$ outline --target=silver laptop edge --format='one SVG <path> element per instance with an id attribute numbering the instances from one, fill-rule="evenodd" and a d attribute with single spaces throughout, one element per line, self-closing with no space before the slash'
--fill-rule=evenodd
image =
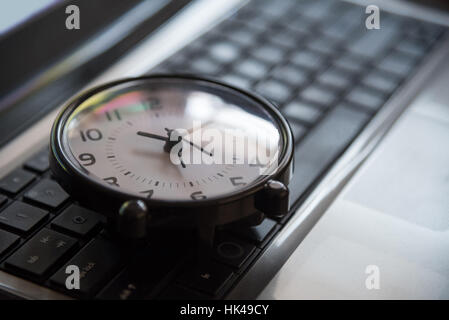
<path id="1" fill-rule="evenodd" d="M 360 166 L 372 152 L 410 102 L 417 94 L 431 74 L 443 61 L 445 55 L 449 53 L 449 37 L 442 40 L 425 61 L 412 79 L 396 93 L 365 129 L 333 167 L 303 205 L 297 211 L 292 218 L 276 237 L 250 270 L 230 293 L 229 299 L 254 299 L 263 288 L 260 284 L 266 284 L 275 274 L 312 228 Z M 137 47 L 86 87 L 124 77 L 137 76 L 145 72 L 217 24 L 228 15 L 246 2 L 241 0 L 217 1 L 200 0 L 191 4 L 144 41 Z M 48 141 L 49 130 L 58 110 L 55 110 L 7 145 L 0 151 L 0 177 L 15 167 L 44 146 Z M 57 292 L 4 272 L 0 270 L 0 289 L 25 299 L 71 299 Z M 429 21 L 448 24 L 448 15 L 408 3 L 385 1 L 371 1 L 370 4 L 377 3 L 385 10 Z"/>

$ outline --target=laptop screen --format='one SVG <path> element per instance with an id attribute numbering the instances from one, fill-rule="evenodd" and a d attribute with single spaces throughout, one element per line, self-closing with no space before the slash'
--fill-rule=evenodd
<path id="1" fill-rule="evenodd" d="M 50 7 L 61 0 L 35 0 L 33 1 L 24 2 L 22 1 L 5 1 L 0 3 L 0 37 L 1 37 L 12 31 L 22 25 L 35 16 L 41 12 L 45 11 Z"/>

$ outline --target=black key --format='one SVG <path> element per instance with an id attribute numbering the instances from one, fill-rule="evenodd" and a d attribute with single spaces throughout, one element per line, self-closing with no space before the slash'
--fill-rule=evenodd
<path id="1" fill-rule="evenodd" d="M 0 190 L 14 194 L 18 193 L 20 191 L 24 188 L 34 180 L 36 176 L 30 172 L 20 169 L 16 169 L 4 177 L 0 181 Z"/>
<path id="2" fill-rule="evenodd" d="M 241 45 L 246 46 L 252 45 L 255 40 L 256 36 L 252 30 L 250 29 L 239 29 L 235 30 L 232 30 L 228 32 L 226 32 L 226 36 L 230 38 L 232 40 Z"/>
<path id="3" fill-rule="evenodd" d="M 259 80 L 264 77 L 265 77 L 268 71 L 268 67 L 264 64 L 263 63 L 253 59 L 247 59 L 242 62 L 237 64 L 234 68 L 235 71 L 250 78 L 255 80 Z"/>
<path id="4" fill-rule="evenodd" d="M 268 63 L 273 64 L 280 62 L 284 57 L 284 52 L 281 48 L 274 46 L 266 45 L 264 46 L 258 46 L 258 47 L 251 50 L 251 54 L 257 58 Z"/>
<path id="5" fill-rule="evenodd" d="M 73 290 L 74 295 L 90 295 L 95 293 L 117 270 L 121 266 L 122 254 L 116 246 L 104 239 L 99 238 L 93 240 L 88 244 L 63 267 L 50 278 L 50 282 L 64 289 L 67 276 L 65 272 L 67 265 L 74 265 L 79 267 L 81 275 L 80 280 L 80 289 Z"/>
<path id="6" fill-rule="evenodd" d="M 76 205 L 72 205 L 64 210 L 57 218 L 52 221 L 52 227 L 58 230 L 81 237 L 84 237 L 92 233 L 104 220 L 103 216 L 97 213 Z"/>
<path id="7" fill-rule="evenodd" d="M 302 69 L 296 68 L 290 65 L 286 66 L 281 66 L 273 70 L 272 77 L 278 80 L 281 80 L 289 84 L 294 87 L 301 86 L 308 82 L 309 78 L 309 73 Z"/>
<path id="8" fill-rule="evenodd" d="M 211 45 L 209 49 L 210 55 L 216 60 L 222 63 L 228 63 L 237 59 L 240 53 L 240 49 L 235 45 L 231 42 L 227 41 L 219 41 L 221 42 L 216 42 Z"/>
<path id="9" fill-rule="evenodd" d="M 17 201 L 13 203 L 0 213 L 0 224 L 17 232 L 22 233 L 27 233 L 34 229 L 39 224 L 47 218 L 48 212 L 30 205 L 22 202 Z"/>
<path id="10" fill-rule="evenodd" d="M 98 296 L 99 299 L 116 300 L 129 300 L 151 298 L 155 296 L 166 284 L 173 276 L 176 271 L 181 267 L 185 259 L 187 251 L 184 250 L 183 242 L 171 243 L 164 242 L 164 243 L 153 244 L 153 246 L 139 253 L 119 275 L 114 278 Z"/>
<path id="11" fill-rule="evenodd" d="M 291 199 L 291 203 L 297 200 L 302 193 L 307 189 L 347 146 L 369 119 L 369 115 L 365 113 L 357 111 L 343 105 L 339 105 L 334 109 L 319 123 L 317 127 L 310 132 L 295 149 L 295 170 L 294 175 L 289 185 Z"/>
<path id="12" fill-rule="evenodd" d="M 293 101 L 283 108 L 282 112 L 286 116 L 293 119 L 302 121 L 308 124 L 314 124 L 322 114 L 322 111 L 316 107 L 304 102 L 300 101 Z"/>
<path id="13" fill-rule="evenodd" d="M 389 55 L 376 66 L 381 70 L 395 74 L 402 77 L 406 77 L 410 73 L 414 67 L 415 63 L 415 59 L 410 56 L 404 54 L 397 53 Z"/>
<path id="14" fill-rule="evenodd" d="M 39 173 L 43 173 L 49 169 L 49 158 L 48 151 L 49 150 L 45 149 L 31 157 L 25 164 L 25 168 L 35 171 Z"/>
<path id="15" fill-rule="evenodd" d="M 382 93 L 376 92 L 372 90 L 360 87 L 356 87 L 350 91 L 346 98 L 346 100 L 354 104 L 362 107 L 368 111 L 376 112 L 383 104 L 385 99 Z"/>
<path id="16" fill-rule="evenodd" d="M 58 207 L 68 199 L 69 195 L 54 181 L 47 179 L 43 179 L 32 188 L 24 194 L 24 199 L 35 202 L 39 204 L 54 208 Z"/>
<path id="17" fill-rule="evenodd" d="M 13 246 L 19 242 L 20 237 L 11 233 L 1 230 L 0 231 L 0 256 Z"/>
<path id="18" fill-rule="evenodd" d="M 276 222 L 268 218 L 265 218 L 262 223 L 256 226 L 247 227 L 245 226 L 237 225 L 236 224 L 234 228 L 230 228 L 229 231 L 230 232 L 237 235 L 254 242 L 260 246 L 267 240 L 276 226 Z"/>
<path id="19" fill-rule="evenodd" d="M 29 273 L 35 276 L 42 277 L 53 267 L 60 261 L 74 248 L 77 243 L 76 240 L 52 230 L 44 228 L 7 259 L 5 263 L 6 267 L 17 269 L 21 271 Z"/>
<path id="20" fill-rule="evenodd" d="M 382 53 L 389 47 L 391 46 L 393 42 L 399 34 L 400 30 L 393 21 L 391 25 L 387 25 L 387 19 L 382 19 L 382 27 L 378 30 L 374 29 L 365 31 L 362 36 L 355 41 L 350 44 L 347 48 L 351 53 L 369 58 L 373 58 L 377 57 Z"/>
<path id="21" fill-rule="evenodd" d="M 355 30 L 359 28 L 359 23 L 361 15 L 363 11 L 358 8 L 349 8 L 340 14 L 336 20 L 330 23 L 324 23 L 323 26 L 322 33 L 331 38 L 335 38 L 339 40 L 346 40 Z"/>
<path id="22" fill-rule="evenodd" d="M 291 57 L 291 62 L 298 66 L 299 66 L 308 70 L 315 71 L 316 71 L 324 67 L 325 58 L 319 53 L 311 51 L 299 51 L 301 52 L 294 53 Z"/>
<path id="23" fill-rule="evenodd" d="M 395 77 L 387 75 L 384 73 L 376 71 L 373 71 L 366 76 L 362 79 L 362 83 L 366 86 L 373 88 L 382 92 L 386 94 L 389 94 L 395 90 L 399 83 L 399 79 Z"/>
<path id="24" fill-rule="evenodd" d="M 8 198 L 5 196 L 0 194 L 0 207 L 7 203 Z"/>
<path id="25" fill-rule="evenodd" d="M 232 85 L 239 87 L 248 89 L 251 85 L 252 81 L 244 77 L 237 74 L 229 74 L 222 77 L 222 80 L 231 84 Z"/>
<path id="26" fill-rule="evenodd" d="M 312 1 L 301 3 L 301 7 L 303 4 L 304 6 L 299 9 L 299 12 L 307 17 L 307 18 L 320 20 L 323 19 L 328 19 L 330 15 L 334 14 L 333 13 L 331 9 L 332 5 L 336 2 L 330 1 L 326 1 L 322 0 L 320 1 Z"/>
<path id="27" fill-rule="evenodd" d="M 273 79 L 271 79 L 264 81 L 260 82 L 255 88 L 257 92 L 261 94 L 267 98 L 274 101 L 278 103 L 282 103 L 286 101 L 292 93 L 289 87 L 280 82 Z"/>
<path id="28" fill-rule="evenodd" d="M 286 28 L 282 28 L 284 29 L 277 30 L 273 30 L 273 32 L 269 37 L 268 41 L 273 45 L 283 47 L 286 49 L 296 49 L 301 38 L 305 37 L 305 34 L 300 34 L 297 32 L 293 32 Z"/>
<path id="29" fill-rule="evenodd" d="M 321 83 L 335 88 L 341 90 L 345 89 L 350 85 L 351 79 L 349 75 L 341 70 L 337 68 L 333 67 L 318 76 L 318 81 Z"/>
<path id="30" fill-rule="evenodd" d="M 301 97 L 306 100 L 324 107 L 328 108 L 332 106 L 336 100 L 336 96 L 335 92 L 331 89 L 326 88 L 322 86 L 316 85 L 310 85 L 304 89 L 301 93 Z"/>
<path id="31" fill-rule="evenodd" d="M 427 45 L 425 44 L 421 41 L 414 39 L 403 39 L 396 48 L 399 51 L 415 57 L 417 58 L 420 57 L 426 53 L 427 49 Z"/>
<path id="32" fill-rule="evenodd" d="M 321 37 L 319 38 L 313 38 L 307 45 L 308 48 L 318 52 L 324 55 L 332 55 L 336 51 L 337 43 L 333 39 L 325 37 Z"/>
<path id="33" fill-rule="evenodd" d="M 201 293 L 183 287 L 178 285 L 172 285 L 164 291 L 160 297 L 157 298 L 160 300 L 205 300 L 210 299 L 210 297 Z"/>
<path id="34" fill-rule="evenodd" d="M 364 60 L 352 55 L 348 54 L 344 54 L 344 55 L 333 61 L 333 65 L 340 68 L 352 73 L 359 73 L 363 71 L 365 62 Z"/>
<path id="35" fill-rule="evenodd" d="M 217 73 L 220 69 L 220 65 L 216 62 L 204 57 L 200 57 L 190 62 L 190 68 L 197 72 L 205 74 L 213 74 Z"/>
<path id="36" fill-rule="evenodd" d="M 215 241 L 214 257 L 219 261 L 229 265 L 236 268 L 241 268 L 243 265 L 255 250 L 255 246 L 247 242 L 240 240 L 235 237 L 229 235 L 222 233 L 218 235 Z"/>
<path id="37" fill-rule="evenodd" d="M 221 264 L 210 261 L 201 266 L 193 265 L 189 266 L 187 270 L 180 275 L 178 282 L 184 285 L 208 294 L 214 295 L 218 295 L 222 289 L 231 278 L 233 276 L 233 272 L 231 268 Z"/>

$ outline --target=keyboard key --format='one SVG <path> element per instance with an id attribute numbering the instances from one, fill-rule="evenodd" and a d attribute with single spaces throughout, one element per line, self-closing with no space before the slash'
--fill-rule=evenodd
<path id="1" fill-rule="evenodd" d="M 317 80 L 322 84 L 333 87 L 337 89 L 342 90 L 346 89 L 351 83 L 351 79 L 349 75 L 345 72 L 340 69 L 333 67 L 332 67 L 323 73 L 318 76 Z"/>
<path id="2" fill-rule="evenodd" d="M 172 242 L 154 243 L 134 257 L 126 268 L 107 285 L 105 289 L 100 292 L 98 296 L 100 299 L 115 300 L 125 300 L 146 299 L 154 297 L 172 278 L 174 273 L 180 268 L 184 268 L 183 263 L 188 252 L 182 242 L 175 241 Z"/>
<path id="3" fill-rule="evenodd" d="M 372 59 L 377 57 L 385 51 L 392 45 L 396 38 L 399 34 L 400 29 L 395 26 L 387 27 L 387 19 L 383 19 L 382 24 L 382 28 L 378 30 L 374 29 L 370 30 L 366 30 L 361 37 L 352 42 L 347 48 L 351 53 L 362 56 Z"/>
<path id="4" fill-rule="evenodd" d="M 8 198 L 5 196 L 0 194 L 0 207 L 1 207 L 5 204 L 7 203 Z"/>
<path id="5" fill-rule="evenodd" d="M 236 268 L 241 268 L 243 265 L 255 250 L 256 248 L 255 246 L 247 242 L 245 242 L 225 233 L 219 233 L 215 241 L 214 256 L 217 260 L 221 262 Z"/>
<path id="6" fill-rule="evenodd" d="M 322 113 L 318 108 L 306 103 L 299 101 L 293 101 L 286 106 L 282 111 L 284 115 L 291 119 L 298 120 L 305 122 L 309 124 L 314 124 L 318 119 Z"/>
<path id="7" fill-rule="evenodd" d="M 386 94 L 389 94 L 395 90 L 399 83 L 399 79 L 381 72 L 373 71 L 362 79 L 362 84 L 380 91 Z"/>
<path id="8" fill-rule="evenodd" d="M 72 205 L 66 209 L 57 217 L 52 221 L 52 227 L 60 231 L 67 233 L 72 234 L 78 237 L 85 237 L 89 235 L 98 228 L 104 219 L 103 216 L 97 213 L 76 205 Z"/>
<path id="9" fill-rule="evenodd" d="M 335 53 L 336 51 L 337 43 L 333 39 L 325 37 L 320 37 L 318 38 L 313 38 L 310 42 L 306 43 L 308 48 L 320 53 L 324 55 L 331 55 Z"/>
<path id="10" fill-rule="evenodd" d="M 254 44 L 256 36 L 254 32 L 250 30 L 246 29 L 239 29 L 235 30 L 231 30 L 225 33 L 226 36 L 230 39 L 244 46 L 250 46 Z"/>
<path id="11" fill-rule="evenodd" d="M 222 63 L 228 63 L 236 59 L 239 55 L 240 51 L 238 47 L 234 45 L 230 42 L 226 42 L 222 41 L 223 42 L 217 42 L 211 45 L 210 49 L 210 54 L 213 58 Z"/>
<path id="12" fill-rule="evenodd" d="M 422 56 L 427 50 L 427 45 L 425 44 L 421 41 L 414 39 L 403 39 L 396 48 L 399 51 L 415 57 L 417 58 Z"/>
<path id="13" fill-rule="evenodd" d="M 104 239 L 99 238 L 91 241 L 63 267 L 50 278 L 50 282 L 59 287 L 65 288 L 65 283 L 67 276 L 65 270 L 68 265 L 74 265 L 79 267 L 81 276 L 80 277 L 80 289 L 71 291 L 74 295 L 90 296 L 100 289 L 100 288 L 117 270 L 121 266 L 122 254 L 116 246 Z"/>
<path id="14" fill-rule="evenodd" d="M 1 230 L 0 231 L 0 256 L 13 246 L 19 243 L 20 237 L 11 233 Z"/>
<path id="15" fill-rule="evenodd" d="M 0 213 L 0 224 L 7 228 L 9 228 L 16 232 L 23 233 L 27 233 L 36 227 L 48 217 L 48 212 L 30 205 L 22 202 L 16 201 L 9 206 Z"/>
<path id="16" fill-rule="evenodd" d="M 402 77 L 406 77 L 414 67 L 415 61 L 412 57 L 404 54 L 394 53 L 396 54 L 390 54 L 377 65 L 377 68 L 386 72 L 390 72 Z"/>
<path id="17" fill-rule="evenodd" d="M 352 90 L 351 90 L 346 98 L 346 100 L 356 105 L 360 106 L 364 108 L 368 111 L 372 111 L 374 112 L 378 110 L 383 104 L 385 99 L 383 95 L 379 93 L 372 90 L 367 89 L 360 87 L 356 87 Z"/>
<path id="18" fill-rule="evenodd" d="M 291 94 L 290 89 L 285 85 L 278 81 L 271 79 L 264 81 L 259 83 L 256 87 L 256 91 L 264 96 L 269 99 L 277 103 L 281 104 L 287 100 Z"/>
<path id="19" fill-rule="evenodd" d="M 77 244 L 76 240 L 48 229 L 45 228 L 40 231 L 32 238 L 7 259 L 5 265 L 9 268 L 17 269 L 21 271 L 26 272 L 38 277 L 42 277 L 47 273 L 71 251 Z"/>
<path id="20" fill-rule="evenodd" d="M 198 266 L 194 264 L 186 268 L 189 268 L 184 272 L 181 275 L 177 280 L 180 283 L 184 285 L 208 294 L 214 295 L 218 295 L 220 291 L 231 278 L 233 276 L 233 272 L 231 268 L 221 264 L 213 262 L 209 262 L 205 264 Z"/>
<path id="21" fill-rule="evenodd" d="M 252 79 L 257 80 L 264 78 L 268 71 L 268 67 L 264 64 L 263 63 L 253 59 L 247 59 L 242 62 L 237 64 L 234 69 L 236 71 Z"/>
<path id="22" fill-rule="evenodd" d="M 43 173 L 49 169 L 49 157 L 47 148 L 39 152 L 30 158 L 25 164 L 25 168 L 35 171 L 39 173 Z"/>
<path id="23" fill-rule="evenodd" d="M 316 85 L 310 85 L 304 89 L 301 93 L 301 97 L 306 100 L 319 105 L 327 108 L 332 106 L 336 99 L 336 94 L 332 89 L 326 88 L 322 86 Z"/>
<path id="24" fill-rule="evenodd" d="M 207 58 L 198 58 L 190 62 L 190 68 L 191 68 L 196 72 L 206 74 L 215 74 L 220 70 L 220 66 L 218 63 L 211 60 Z"/>
<path id="25" fill-rule="evenodd" d="M 354 73 L 360 73 L 362 72 L 364 68 L 365 60 L 364 60 L 359 57 L 354 56 L 349 54 L 345 54 L 333 61 L 334 66 L 341 68 L 349 72 Z"/>
<path id="26" fill-rule="evenodd" d="M 316 20 L 327 19 L 331 16 L 333 12 L 332 13 L 331 8 L 334 3 L 333 1 L 326 1 L 322 0 L 320 1 L 310 1 L 306 2 L 306 1 L 300 5 L 300 7 L 299 12 L 303 15 L 304 15 L 308 18 Z M 301 7 L 303 5 L 305 6 Z"/>
<path id="27" fill-rule="evenodd" d="M 35 202 L 39 204 L 54 208 L 58 207 L 68 199 L 69 195 L 54 181 L 47 179 L 43 179 L 32 188 L 24 194 L 24 199 Z"/>
<path id="28" fill-rule="evenodd" d="M 18 193 L 20 191 L 28 185 L 34 180 L 36 176 L 29 172 L 22 169 L 17 169 L 3 177 L 0 181 L 0 190 L 14 194 Z"/>
<path id="29" fill-rule="evenodd" d="M 340 40 L 344 40 L 348 39 L 353 32 L 359 28 L 360 15 L 362 12 L 359 8 L 352 6 L 357 10 L 347 10 L 344 12 L 340 13 L 336 20 L 331 23 L 327 23 L 323 24 L 322 33 L 328 37 Z"/>
<path id="30" fill-rule="evenodd" d="M 232 85 L 242 88 L 248 89 L 251 85 L 252 83 L 251 79 L 250 81 L 249 79 L 237 74 L 229 74 L 222 77 L 222 80 L 231 84 Z"/>
<path id="31" fill-rule="evenodd" d="M 299 41 L 301 41 L 305 36 L 306 35 L 301 33 L 301 34 L 297 32 L 293 32 L 286 28 L 284 28 L 280 30 L 271 30 L 269 31 L 273 32 L 269 37 L 268 41 L 273 45 L 283 47 L 286 49 L 296 49 L 298 45 Z"/>
<path id="32" fill-rule="evenodd" d="M 351 109 L 343 105 L 339 105 L 328 113 L 324 119 L 295 147 L 295 173 L 289 185 L 291 200 L 293 204 L 299 197 L 321 174 L 348 145 L 370 118 L 368 114 Z"/>
<path id="33" fill-rule="evenodd" d="M 310 51 L 299 51 L 301 52 L 294 53 L 291 57 L 291 62 L 296 65 L 304 68 L 309 70 L 316 71 L 324 67 L 324 59 L 322 55 L 318 53 Z"/>
<path id="34" fill-rule="evenodd" d="M 274 69 L 272 73 L 272 77 L 278 80 L 282 80 L 292 86 L 297 87 L 303 85 L 309 81 L 309 73 L 306 71 L 289 65 L 287 66 L 281 66 Z"/>
<path id="35" fill-rule="evenodd" d="M 232 233 L 254 242 L 258 245 L 262 245 L 264 241 L 268 239 L 268 237 L 273 230 L 276 226 L 276 222 L 268 218 L 265 218 L 262 223 L 256 226 L 246 227 L 248 226 L 235 225 L 233 228 L 232 225 L 228 231 Z"/>
<path id="36" fill-rule="evenodd" d="M 279 63 L 284 57 L 284 51 L 278 47 L 266 45 L 264 46 L 260 46 L 256 48 L 254 48 L 251 52 L 255 57 L 261 60 L 272 64 Z"/>

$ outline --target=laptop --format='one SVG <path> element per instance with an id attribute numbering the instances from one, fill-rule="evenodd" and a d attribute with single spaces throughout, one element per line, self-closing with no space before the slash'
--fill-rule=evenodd
<path id="1" fill-rule="evenodd" d="M 2 3 L 0 33 L 2 70 L 0 96 L 0 296 L 5 299 L 87 299 L 108 300 L 153 299 L 158 300 L 368 298 L 449 298 L 449 292 L 444 288 L 446 261 L 447 198 L 448 184 L 445 163 L 449 121 L 445 86 L 448 82 L 448 4 L 443 1 L 347 1 L 330 0 L 172 1 L 58 1 L 43 0 L 28 4 Z M 49 169 L 48 143 L 51 126 L 62 104 L 84 89 L 113 80 L 161 72 L 166 73 L 187 73 L 210 77 L 259 94 L 270 100 L 289 121 L 295 143 L 294 174 L 289 185 L 291 209 L 283 218 L 266 218 L 257 225 L 234 223 L 217 228 L 211 262 L 204 268 L 195 268 L 196 243 L 190 232 L 158 237 L 143 248 L 129 249 L 107 232 L 105 217 L 74 200 L 55 180 Z M 69 290 L 65 284 L 67 265 L 78 265 L 83 272 L 80 290 Z M 74 247 L 62 253 L 45 245 L 41 240 L 50 236 L 73 240 Z M 80 23 L 69 28 L 66 24 L 70 4 L 79 9 Z M 377 12 L 378 24 L 370 25 L 367 19 Z M 413 176 L 417 171 L 430 174 Z M 419 274 L 418 281 L 409 278 Z"/>

